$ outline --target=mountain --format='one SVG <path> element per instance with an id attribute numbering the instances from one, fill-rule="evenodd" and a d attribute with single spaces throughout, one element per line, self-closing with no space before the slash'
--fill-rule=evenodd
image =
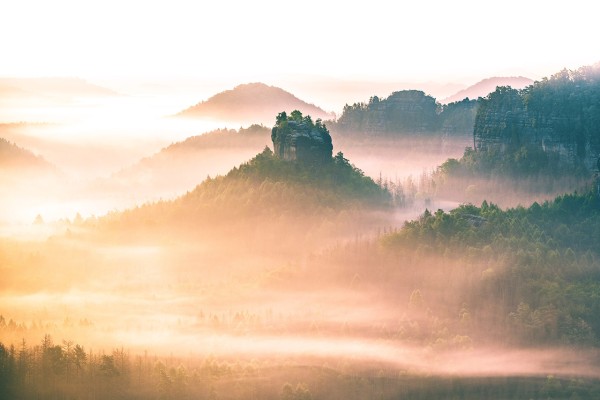
<path id="1" fill-rule="evenodd" d="M 41 157 L 36 155 L 30 151 L 20 147 L 15 144 L 10 142 L 4 138 L 0 138 L 0 170 L 17 169 L 25 170 L 42 169 L 54 169 L 54 166 Z"/>
<path id="2" fill-rule="evenodd" d="M 157 153 L 143 159 L 133 165 L 114 174 L 107 180 L 101 183 L 103 190 L 122 190 L 126 187 L 129 192 L 133 187 L 138 195 L 144 194 L 144 198 L 172 197 L 194 187 L 208 175 L 213 176 L 227 173 L 233 166 L 238 165 L 262 150 L 270 141 L 270 129 L 261 125 L 252 125 L 247 128 L 234 129 L 218 129 L 188 138 L 183 141 L 174 143 L 162 149 Z M 101 184 L 96 181 L 95 186 Z"/>
<path id="3" fill-rule="evenodd" d="M 283 89 L 261 83 L 249 83 L 237 86 L 233 89 L 224 91 L 177 114 L 176 116 L 183 117 L 208 118 L 239 122 L 262 123 L 269 124 L 273 122 L 273 116 L 282 111 L 290 112 L 294 110 L 298 110 L 306 114 L 310 114 L 314 119 L 331 119 L 333 115 L 314 105 L 306 103 Z"/>
<path id="4" fill-rule="evenodd" d="M 528 78 L 519 76 L 521 77 L 493 77 L 485 79 L 454 94 L 440 101 L 444 104 L 460 101 L 466 98 L 473 99 L 477 99 L 480 97 L 484 97 L 495 90 L 497 86 L 509 86 L 515 89 L 521 89 L 532 84 L 534 81 Z"/>
<path id="5" fill-rule="evenodd" d="M 16 98 L 16 99 L 45 97 L 66 99 L 74 97 L 91 97 L 114 96 L 120 95 L 118 93 L 109 89 L 88 82 L 82 79 L 76 78 L 59 78 L 49 77 L 47 78 L 0 78 L 0 98 Z"/>

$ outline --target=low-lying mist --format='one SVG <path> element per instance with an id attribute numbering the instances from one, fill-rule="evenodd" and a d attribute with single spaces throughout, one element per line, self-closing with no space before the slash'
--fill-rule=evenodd
<path id="1" fill-rule="evenodd" d="M 579 300 L 595 298 L 598 256 L 573 229 L 585 226 L 593 240 L 593 220 L 581 220 L 571 227 L 561 219 L 554 237 L 533 220 L 542 213 L 540 206 L 504 213 L 496 205 L 528 205 L 579 186 L 582 181 L 474 179 L 441 181 L 435 169 L 449 157 L 459 157 L 471 140 L 469 136 L 417 135 L 359 140 L 335 136 L 334 152 L 344 152 L 325 167 L 307 169 L 299 164 L 283 164 L 265 145 L 270 144 L 270 129 L 262 126 L 220 131 L 202 123 L 155 117 L 138 124 L 145 112 L 120 114 L 123 119 L 110 120 L 116 113 L 60 123 L 0 125 L 0 135 L 46 160 L 32 169 L 11 166 L 2 170 L 0 238 L 0 360 L 18 359 L 23 388 L 38 386 L 49 397 L 88 386 L 97 392 L 122 397 L 134 386 L 142 398 L 187 398 L 182 393 L 225 397 L 306 398 L 307 389 L 324 398 L 393 397 L 409 386 L 426 399 L 433 379 L 472 379 L 499 378 L 502 385 L 531 377 L 542 379 L 516 385 L 527 398 L 555 392 L 557 381 L 567 395 L 589 393 L 564 382 L 600 381 L 593 303 L 578 307 Z M 567 204 L 593 204 L 590 199 L 567 200 Z M 481 204 L 481 209 L 467 204 L 458 211 L 443 213 L 464 203 Z M 568 209 L 559 209 L 551 216 L 569 217 Z M 450 382 L 453 393 L 460 397 L 460 385 Z M 76 368 L 73 347 L 81 346 Z"/>

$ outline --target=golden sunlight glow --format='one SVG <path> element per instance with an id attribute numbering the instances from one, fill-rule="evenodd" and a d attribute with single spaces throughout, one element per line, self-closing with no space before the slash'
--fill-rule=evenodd
<path id="1" fill-rule="evenodd" d="M 0 399 L 181 399 L 198 398 L 287 400 L 389 398 L 591 398 L 600 393 L 600 254 L 597 248 L 600 194 L 598 123 L 600 68 L 597 15 L 586 1 L 554 2 L 461 0 L 338 2 L 311 0 L 292 2 L 255 1 L 7 0 L 0 9 Z"/>

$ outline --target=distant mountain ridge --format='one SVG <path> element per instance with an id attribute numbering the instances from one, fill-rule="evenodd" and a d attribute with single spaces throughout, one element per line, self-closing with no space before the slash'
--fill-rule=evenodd
<path id="1" fill-rule="evenodd" d="M 70 97 L 89 97 L 112 96 L 117 96 L 120 94 L 108 88 L 93 84 L 85 80 L 78 78 L 46 77 L 48 78 L 0 78 L 0 96 L 23 97 L 43 96 Z"/>
<path id="2" fill-rule="evenodd" d="M 54 170 L 55 168 L 53 165 L 40 156 L 36 156 L 34 153 L 15 144 L 3 138 L 0 138 L 0 170 L 16 168 L 21 169 L 41 169 Z"/>
<path id="3" fill-rule="evenodd" d="M 271 129 L 261 125 L 252 125 L 247 128 L 242 128 L 238 130 L 226 129 L 219 129 L 185 139 L 184 141 L 173 143 L 154 154 L 144 158 L 136 163 L 113 174 L 110 179 L 101 183 L 104 191 L 119 190 L 135 188 L 136 193 L 145 193 L 149 198 L 172 197 L 194 187 L 208 175 L 213 176 L 227 173 L 234 166 L 242 163 L 264 149 L 271 141 Z"/>
<path id="4" fill-rule="evenodd" d="M 241 122 L 272 124 L 275 115 L 282 111 L 290 112 L 294 110 L 298 110 L 305 114 L 311 115 L 314 120 L 319 118 L 325 120 L 333 117 L 333 113 L 328 113 L 316 105 L 307 103 L 288 92 L 280 88 L 261 83 L 240 84 L 233 89 L 221 92 L 177 114 L 180 117 L 189 117 L 210 118 Z"/>
<path id="5" fill-rule="evenodd" d="M 463 99 L 467 98 L 476 100 L 480 97 L 484 97 L 495 90 L 497 86 L 509 86 L 515 89 L 521 89 L 534 83 L 534 80 L 520 76 L 518 77 L 492 77 L 485 79 L 458 92 L 440 101 L 445 104 L 463 100 Z"/>

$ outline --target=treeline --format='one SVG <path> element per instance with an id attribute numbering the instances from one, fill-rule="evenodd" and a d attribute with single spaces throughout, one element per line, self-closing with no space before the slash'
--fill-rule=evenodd
<path id="1" fill-rule="evenodd" d="M 217 391 L 229 390 L 221 387 L 219 380 L 225 377 L 253 378 L 256 374 L 256 363 L 249 361 L 232 361 L 218 360 L 213 357 L 199 358 L 185 358 L 149 356 L 147 352 L 139 355 L 132 355 L 130 351 L 123 348 L 117 348 L 109 352 L 89 350 L 71 340 L 63 340 L 59 343 L 55 343 L 50 335 L 45 335 L 40 344 L 30 345 L 23 340 L 17 346 L 0 344 L 0 399 L 64 399 L 68 398 L 91 399 L 116 399 L 120 398 L 139 399 L 159 399 L 217 398 Z M 230 390 L 230 394 L 245 395 L 251 388 L 250 384 L 248 390 L 236 388 Z"/>
<path id="2" fill-rule="evenodd" d="M 478 104 L 476 100 L 465 99 L 458 102 L 442 105 L 434 98 L 421 91 L 413 90 L 396 91 L 386 98 L 381 100 L 378 96 L 371 97 L 367 103 L 355 103 L 351 105 L 346 104 L 340 117 L 334 122 L 327 123 L 334 132 L 374 135 L 406 133 L 438 132 L 454 134 L 471 134 L 473 127 Z"/>
<path id="3" fill-rule="evenodd" d="M 515 206 L 519 204 L 530 204 L 536 201 L 543 201 L 561 194 L 584 190 L 592 184 L 594 179 L 584 169 L 562 168 L 558 157 L 539 149 L 529 148 L 522 148 L 515 153 L 507 153 L 496 150 L 476 151 L 469 147 L 465 149 L 463 156 L 459 159 L 451 158 L 447 160 L 434 170 L 421 177 L 420 181 L 424 181 L 422 196 L 434 199 L 444 199 L 478 204 L 487 199 L 504 206 Z"/>
<path id="4" fill-rule="evenodd" d="M 200 357 L 158 357 L 144 353 L 135 355 L 122 347 L 109 352 L 94 352 L 66 339 L 57 345 L 47 334 L 40 343 L 32 346 L 22 341 L 17 347 L 0 343 L 0 397 L 4 399 L 143 399 L 183 400 L 200 398 L 211 399 L 235 399 L 310 400 L 314 398 L 408 398 L 417 400 L 457 398 L 466 399 L 514 399 L 527 398 L 536 399 L 549 398 L 558 399 L 595 398 L 600 395 L 600 384 L 597 380 L 574 377 L 556 377 L 552 375 L 541 377 L 466 377 L 411 374 L 381 365 L 350 363 L 346 360 L 331 360 L 322 366 L 304 366 L 302 360 L 255 359 L 249 360 L 239 359 L 235 360 L 219 359 L 212 356 Z"/>
<path id="5" fill-rule="evenodd" d="M 90 220 L 88 225 L 100 228 L 92 230 L 98 235 L 107 235 L 112 238 L 159 237 L 182 234 L 186 238 L 202 236 L 208 240 L 235 241 L 241 246 L 273 252 L 273 244 L 277 243 L 277 249 L 298 252 L 310 248 L 322 241 L 327 242 L 356 229 L 377 223 L 369 211 L 383 211 L 378 218 L 392 211 L 394 197 L 390 191 L 378 185 L 352 164 L 339 152 L 329 163 L 319 166 L 304 163 L 284 161 L 275 156 L 270 149 L 266 149 L 251 160 L 230 171 L 227 175 L 208 178 L 193 190 L 173 200 L 155 202 L 121 212 L 113 212 L 97 220 Z M 140 234 L 128 235 L 133 231 Z"/>
<path id="6" fill-rule="evenodd" d="M 47 172 L 55 172 L 56 168 L 51 164 L 41 157 L 37 156 L 27 149 L 22 148 L 11 142 L 5 139 L 0 137 L 0 172 L 4 169 L 15 168 L 38 169 Z"/>
<path id="7" fill-rule="evenodd" d="M 154 203 L 121 213 L 113 213 L 106 217 L 104 221 L 126 220 L 132 223 L 150 218 L 167 222 L 171 218 L 181 218 L 188 221 L 217 221 L 245 216 L 265 217 L 269 216 L 296 215 L 310 216 L 324 212 L 335 212 L 348 208 L 372 208 L 389 207 L 392 198 L 390 192 L 378 185 L 339 153 L 327 164 L 318 166 L 302 163 L 284 161 L 275 156 L 269 148 L 265 149 L 250 161 L 232 169 L 227 175 L 207 179 L 192 191 L 173 201 Z"/>

